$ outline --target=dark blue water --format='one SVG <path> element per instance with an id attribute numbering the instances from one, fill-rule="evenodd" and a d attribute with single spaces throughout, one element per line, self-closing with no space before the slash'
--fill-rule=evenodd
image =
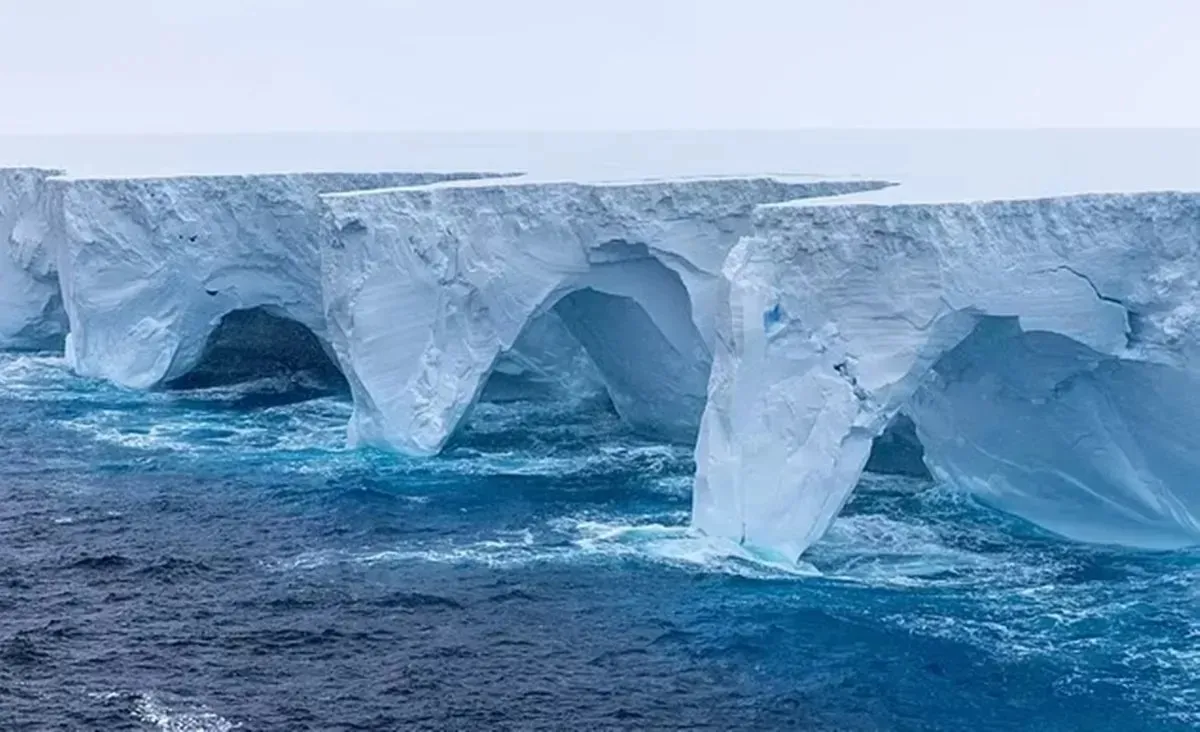
<path id="1" fill-rule="evenodd" d="M 558 412 L 549 407 L 484 405 L 444 457 L 418 461 L 340 447 L 349 406 L 343 397 L 281 380 L 187 392 L 137 394 L 73 378 L 57 358 L 25 355 L 0 359 L 0 730 L 527 730 L 663 729 L 940 730 L 1180 730 L 1200 728 L 1200 555 L 1148 554 L 1067 544 L 917 480 L 872 476 L 803 568 L 777 566 L 687 531 L 691 451 L 634 439 L 606 411 Z"/>

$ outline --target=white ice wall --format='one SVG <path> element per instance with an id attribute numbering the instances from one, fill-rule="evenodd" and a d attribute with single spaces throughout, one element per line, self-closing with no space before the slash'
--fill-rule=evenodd
<path id="1" fill-rule="evenodd" d="M 46 178 L 60 173 L 52 170 L 23 168 L 19 169 L 0 169 L 0 348 L 32 349 L 58 347 L 66 331 L 66 318 L 62 309 L 53 256 L 46 242 L 49 226 L 45 209 Z"/>
<path id="2" fill-rule="evenodd" d="M 258 307 L 302 323 L 323 339 L 325 331 L 320 282 L 321 203 L 317 194 L 330 191 L 418 184 L 478 174 L 381 173 L 377 174 L 300 174 L 163 178 L 53 179 L 49 182 L 60 280 L 70 331 L 66 341 L 68 361 L 77 372 L 132 387 L 147 388 L 182 375 L 196 364 L 213 329 L 231 311 Z"/>
<path id="3" fill-rule="evenodd" d="M 855 486 L 873 440 L 897 410 L 909 403 L 933 472 L 1054 530 L 1081 538 L 1152 546 L 1200 540 L 1200 495 L 1191 483 L 1190 437 L 1200 429 L 1200 412 L 1190 397 L 1173 396 L 1183 384 L 1196 384 L 1200 274 L 1200 195 L 1147 193 L 968 203 L 882 205 L 849 201 L 763 206 L 755 215 L 755 231 L 732 251 L 723 270 L 729 294 L 717 319 L 718 342 L 698 449 L 693 522 L 702 529 L 795 557 L 822 535 Z M 1059 341 L 1020 340 L 1000 347 L 985 337 L 964 345 L 953 360 L 942 358 L 991 318 L 1009 318 L 1020 333 L 1053 333 Z M 1043 451 L 1035 468 L 1015 467 L 1055 433 L 1073 447 L 1054 454 Z M 1067 521 L 1051 518 L 1071 502 L 1096 508 L 1090 517 Z M 1013 373 L 1036 365 L 1039 373 L 1020 384 L 997 385 Z M 1014 408 L 1019 400 L 1042 400 L 1040 412 Z M 1162 417 L 1136 424 L 1154 412 Z"/>
<path id="4" fill-rule="evenodd" d="M 324 276 L 330 337 L 355 395 L 355 411 L 350 434 L 357 442 L 386 445 L 414 455 L 438 452 L 478 397 L 498 358 L 511 349 L 531 321 L 553 309 L 589 351 L 620 414 L 637 427 L 672 438 L 694 433 L 704 396 L 721 261 L 748 226 L 750 210 L 759 203 L 877 188 L 880 183 L 792 180 L 762 177 L 603 184 L 504 182 L 448 184 L 429 188 L 325 195 L 330 214 Z"/>

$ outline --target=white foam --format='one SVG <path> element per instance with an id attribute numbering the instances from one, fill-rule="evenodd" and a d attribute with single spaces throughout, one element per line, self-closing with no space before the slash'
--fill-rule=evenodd
<path id="1" fill-rule="evenodd" d="M 242 729 L 242 724 L 232 722 L 219 715 L 203 708 L 188 710 L 182 710 L 169 706 L 152 694 L 144 694 L 137 697 L 132 714 L 134 719 L 152 725 L 163 732 L 230 732 L 236 729 Z"/>
<path id="2" fill-rule="evenodd" d="M 829 578 L 876 586 L 928 586 L 971 585 L 990 582 L 1000 572 L 1019 572 L 1023 581 L 1036 581 L 1039 573 L 1050 569 L 1014 565 L 1009 554 L 987 554 L 956 548 L 947 533 L 953 531 L 952 527 L 901 520 L 878 514 L 861 514 L 839 517 L 822 540 L 812 548 L 809 559 L 824 570 Z"/>
<path id="3" fill-rule="evenodd" d="M 425 461 L 421 466 L 435 472 L 445 471 L 466 475 L 494 475 L 568 478 L 581 474 L 608 472 L 628 466 L 651 475 L 661 472 L 690 459 L 690 450 L 684 447 L 658 444 L 636 445 L 607 444 L 598 446 L 586 454 L 571 454 L 536 456 L 520 450 L 503 452 L 460 449 L 451 452 L 449 457 L 457 459 Z"/>
<path id="4" fill-rule="evenodd" d="M 71 376 L 65 361 L 61 356 L 49 354 L 19 353 L 0 353 L 0 385 L 3 385 L 6 396 L 24 399 L 45 399 L 48 394 L 64 387 Z"/>
<path id="5" fill-rule="evenodd" d="M 344 424 L 349 411 L 348 405 L 331 397 L 280 406 L 244 411 L 226 408 L 206 408 L 205 403 L 217 407 L 221 401 L 241 398 L 233 392 L 207 393 L 139 393 L 121 391 L 120 395 L 129 400 L 110 408 L 108 399 L 103 400 L 106 406 L 87 410 L 72 418 L 60 421 L 63 426 L 98 441 L 129 448 L 154 451 L 167 449 L 183 455 L 228 451 L 231 447 L 265 454 L 312 451 L 332 453 L 345 452 Z M 202 399 L 200 406 L 182 406 L 179 401 Z"/>
<path id="6" fill-rule="evenodd" d="M 357 552 L 349 551 L 323 551 L 307 552 L 271 563 L 270 568 L 279 571 L 313 571 L 329 566 L 346 564 L 373 565 L 406 564 L 414 562 L 428 562 L 440 564 L 478 564 L 494 568 L 506 568 L 558 558 L 563 552 L 552 547 L 539 546 L 532 532 L 528 529 L 514 532 L 503 532 L 493 537 L 465 544 L 442 544 Z"/>
<path id="7" fill-rule="evenodd" d="M 279 571 L 312 570 L 339 564 L 385 565 L 394 563 L 429 562 L 443 564 L 477 564 L 495 568 L 509 568 L 541 563 L 575 563 L 622 559 L 656 563 L 687 571 L 729 575 L 755 579 L 792 579 L 818 576 L 819 572 L 811 565 L 776 561 L 724 539 L 707 537 L 684 525 L 686 510 L 654 517 L 671 523 L 634 522 L 612 517 L 586 515 L 553 519 L 542 526 L 514 531 L 505 531 L 469 542 L 406 546 L 390 549 L 358 552 L 342 551 L 316 551 L 273 562 L 272 568 Z"/>
<path id="8" fill-rule="evenodd" d="M 611 523 L 592 521 L 576 521 L 573 528 L 579 535 L 574 544 L 586 554 L 646 559 L 689 571 L 724 574 L 754 579 L 788 579 L 814 577 L 820 574 L 811 564 L 780 561 L 751 551 L 745 547 L 727 539 L 706 536 L 690 527 L 681 525 Z"/>

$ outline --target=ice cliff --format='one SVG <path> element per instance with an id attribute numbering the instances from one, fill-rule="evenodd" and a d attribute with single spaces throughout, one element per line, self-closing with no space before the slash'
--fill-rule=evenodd
<path id="1" fill-rule="evenodd" d="M 621 418 L 639 432 L 673 441 L 697 440 L 693 522 L 703 530 L 795 558 L 823 534 L 853 491 L 875 443 L 877 468 L 910 472 L 920 456 L 937 479 L 1067 538 L 1154 548 L 1200 544 L 1200 233 L 1200 194 L 1160 192 L 998 198 L 971 202 L 921 199 L 880 182 L 762 176 L 602 183 L 532 181 L 476 174 L 394 173 L 90 179 L 56 176 L 53 170 L 13 169 L 0 171 L 0 348 L 44 348 L 65 340 L 66 357 L 76 372 L 143 389 L 170 382 L 202 386 L 228 374 L 197 368 L 206 354 L 225 353 L 226 367 L 253 374 L 258 354 L 278 364 L 342 370 L 354 396 L 350 440 L 425 456 L 441 449 L 479 399 L 576 399 L 606 393 Z M 881 444 L 875 438 L 895 423 L 906 426 Z"/>
<path id="2" fill-rule="evenodd" d="M 329 238 L 323 262 L 329 336 L 356 398 L 351 434 L 355 442 L 387 445 L 413 455 L 437 453 L 478 399 L 489 377 L 531 325 L 552 314 L 588 352 L 619 415 L 637 430 L 672 440 L 693 440 L 705 402 L 722 262 L 733 244 L 748 231 L 751 211 L 760 203 L 873 189 L 883 184 L 757 177 L 594 184 L 518 181 L 453 183 L 428 187 L 327 195 Z"/>
<path id="3" fill-rule="evenodd" d="M 389 187 L 480 176 L 476 174 L 396 173 L 360 174 L 316 173 L 310 174 L 104 179 L 57 178 L 49 180 L 49 208 L 63 300 L 70 327 L 65 344 L 68 362 L 79 374 L 104 378 L 129 387 L 150 387 L 185 375 L 200 360 L 210 335 L 228 313 L 259 308 L 271 315 L 300 323 L 323 340 L 325 333 L 320 274 L 322 206 L 318 194 L 329 191 Z"/>
<path id="4" fill-rule="evenodd" d="M 1166 549 L 1200 542 L 1200 255 L 1200 194 L 1170 193 L 1101 194 L 972 203 L 890 202 L 882 195 L 759 207 L 752 232 L 733 248 L 722 270 L 727 293 L 717 314 L 714 363 L 697 451 L 693 522 L 703 530 L 795 557 L 821 536 L 851 494 L 873 441 L 901 408 L 913 419 L 931 471 L 941 480 L 1063 536 L 1090 541 Z"/>
<path id="5" fill-rule="evenodd" d="M 60 345 L 66 330 L 66 317 L 62 309 L 55 269 L 53 253 L 47 245 L 48 224 L 45 209 L 46 180 L 60 171 L 24 168 L 20 169 L 0 169 L 0 254 L 0 349 L 30 349 L 53 348 Z"/>

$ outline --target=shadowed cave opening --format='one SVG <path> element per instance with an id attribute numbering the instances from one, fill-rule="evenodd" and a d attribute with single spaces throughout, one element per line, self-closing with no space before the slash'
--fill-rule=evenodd
<path id="1" fill-rule="evenodd" d="M 916 432 L 915 424 L 907 414 L 900 413 L 889 423 L 884 432 L 873 441 L 871 452 L 864 470 L 875 473 L 907 476 L 928 479 L 933 478 L 924 462 L 924 449 Z"/>
<path id="2" fill-rule="evenodd" d="M 1195 429 L 1200 408 L 1200 381 L 1191 370 L 1171 364 L 1126 359 L 1097 351 L 1067 335 L 1043 330 L 1024 330 L 1016 317 L 982 317 L 971 333 L 937 361 L 905 409 L 920 426 L 939 480 L 987 504 L 1072 540 L 1162 550 L 1200 544 L 1200 495 L 1195 478 L 1200 472 L 1200 430 Z"/>
<path id="3" fill-rule="evenodd" d="M 349 393 L 346 380 L 316 335 L 304 325 L 260 307 L 229 312 L 209 336 L 201 359 L 189 372 L 165 385 L 168 390 L 192 390 L 252 384 L 238 404 L 245 407 L 261 407 L 290 403 L 333 394 Z"/>
<path id="4" fill-rule="evenodd" d="M 482 402 L 555 402 L 559 413 L 594 413 L 598 409 L 617 414 L 628 429 L 644 438 L 694 446 L 705 403 L 711 364 L 707 350 L 693 324 L 687 292 L 677 275 L 647 256 L 622 273 L 625 286 L 642 278 L 642 288 L 622 288 L 632 296 L 610 294 L 588 286 L 566 294 L 547 312 L 530 322 L 510 351 L 501 357 L 480 394 Z M 874 442 L 866 471 L 930 479 L 913 420 L 900 413 Z"/>
<path id="5" fill-rule="evenodd" d="M 611 294 L 588 287 L 568 294 L 555 305 L 554 311 L 590 359 L 615 410 L 634 432 L 646 437 L 684 444 L 694 443 L 706 399 L 708 377 L 711 366 L 706 349 L 692 322 L 686 291 L 674 273 L 669 273 L 668 282 L 678 289 L 664 288 L 652 294 L 657 301 Z"/>
<path id="6" fill-rule="evenodd" d="M 694 443 L 706 396 L 711 356 L 693 321 L 690 295 L 678 273 L 663 264 L 645 245 L 616 240 L 596 248 L 597 263 L 568 290 L 546 303 L 547 309 L 527 323 L 511 349 L 499 357 L 481 393 L 483 401 L 552 400 L 571 406 L 594 409 L 598 400 L 607 402 L 631 431 L 649 439 L 686 444 Z"/>
<path id="7" fill-rule="evenodd" d="M 480 401 L 493 403 L 516 402 L 555 402 L 593 407 L 597 404 L 611 406 L 600 375 L 592 359 L 575 337 L 571 334 L 556 312 L 552 310 L 536 318 L 528 324 L 512 348 L 498 358 L 481 391 Z"/>

